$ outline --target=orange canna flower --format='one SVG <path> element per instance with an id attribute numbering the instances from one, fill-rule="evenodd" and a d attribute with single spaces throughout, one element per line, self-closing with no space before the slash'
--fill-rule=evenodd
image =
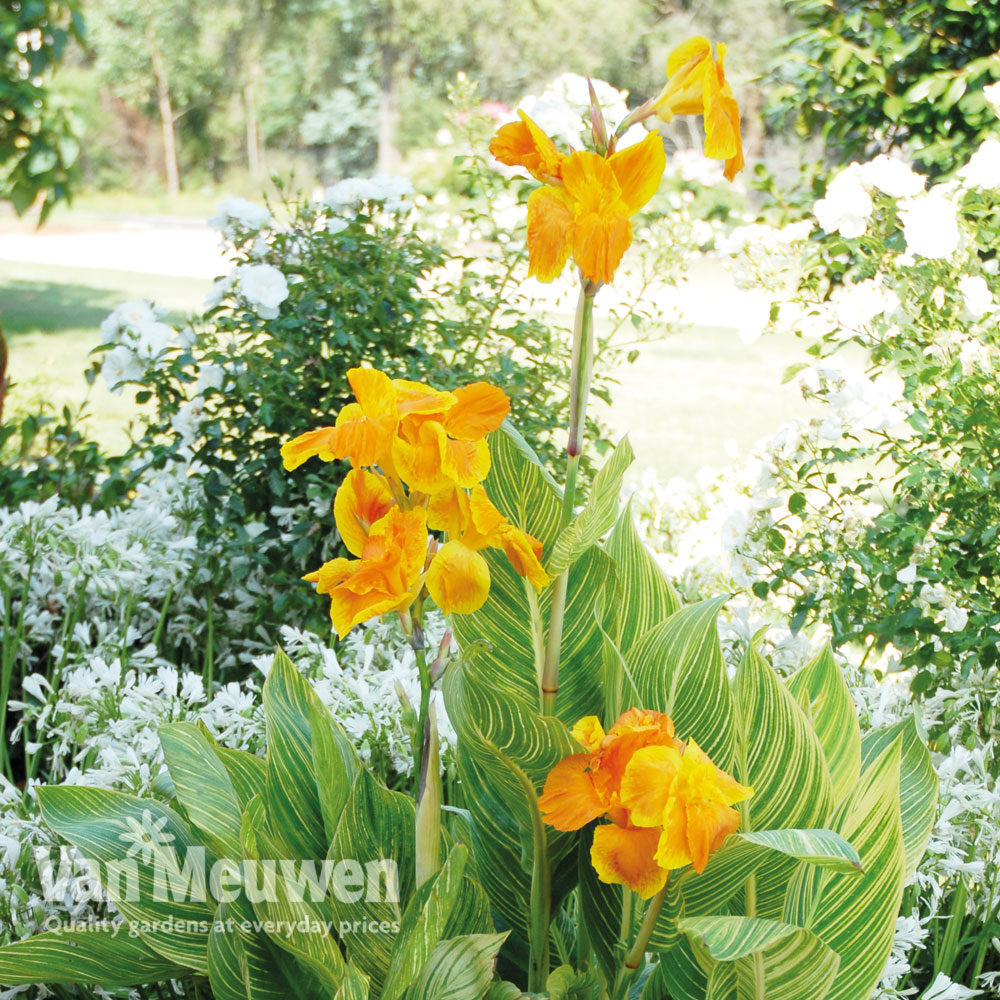
<path id="1" fill-rule="evenodd" d="M 476 485 L 469 494 L 450 486 L 430 497 L 428 508 L 428 524 L 433 529 L 447 532 L 449 539 L 435 555 L 428 569 L 426 583 L 429 593 L 444 613 L 471 614 L 482 606 L 489 594 L 490 580 L 488 565 L 480 552 L 487 547 L 503 548 L 509 554 L 512 549 L 518 558 L 510 560 L 517 571 L 539 589 L 548 583 L 549 579 L 540 562 L 541 545 L 537 540 L 509 523 L 491 502 L 482 486 Z"/>
<path id="2" fill-rule="evenodd" d="M 711 41 L 699 35 L 685 42 L 673 51 L 667 61 L 668 82 L 654 102 L 655 113 L 665 122 L 670 122 L 677 115 L 694 114 L 703 116 L 706 136 L 705 155 L 711 158 L 725 160 L 725 177 L 731 181 L 744 166 L 738 105 L 725 78 L 724 61 L 727 49 L 724 43 L 717 44 L 718 59 L 713 57 Z"/>
<path id="3" fill-rule="evenodd" d="M 426 512 L 422 507 L 405 511 L 393 506 L 385 516 L 371 526 L 363 545 L 360 559 L 335 558 L 304 578 L 317 584 L 317 592 L 331 597 L 331 621 L 342 639 L 354 625 L 392 610 L 404 610 L 415 600 L 422 585 L 422 574 L 427 552 Z"/>
<path id="4" fill-rule="evenodd" d="M 383 518 L 395 504 L 385 478 L 361 469 L 352 469 L 347 475 L 337 492 L 334 503 L 334 514 L 338 530 L 346 548 L 355 556 L 361 557 L 372 526 Z"/>
<path id="5" fill-rule="evenodd" d="M 559 830 L 575 830 L 603 816 L 611 822 L 595 827 L 590 859 L 601 881 L 626 885 L 647 900 L 664 887 L 669 870 L 690 864 L 700 873 L 709 856 L 738 825 L 740 816 L 730 806 L 753 793 L 717 768 L 692 740 L 686 746 L 675 737 L 672 721 L 661 713 L 634 708 L 624 713 L 606 735 L 595 716 L 579 720 L 572 734 L 588 751 L 565 758 L 551 770 L 538 804 L 545 822 Z"/>
<path id="6" fill-rule="evenodd" d="M 509 166 L 523 166 L 538 179 L 545 181 L 559 178 L 564 155 L 560 153 L 551 139 L 522 111 L 518 111 L 521 120 L 503 125 L 490 142 L 489 150 L 496 159 Z"/>
<path id="7" fill-rule="evenodd" d="M 665 164 L 663 145 L 658 133 L 651 132 L 643 141 L 605 158 L 586 151 L 575 152 L 561 161 L 561 186 L 546 185 L 533 192 L 529 198 L 527 239 L 529 252 L 529 273 L 542 281 L 550 281 L 559 275 L 571 255 L 585 278 L 597 283 L 609 282 L 632 241 L 631 217 L 641 210 L 657 190 Z"/>

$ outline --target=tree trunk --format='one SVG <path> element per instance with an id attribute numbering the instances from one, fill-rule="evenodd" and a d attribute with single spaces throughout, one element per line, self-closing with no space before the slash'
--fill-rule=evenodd
<path id="1" fill-rule="evenodd" d="M 174 115 L 170 95 L 169 83 L 165 63 L 158 44 L 153 38 L 151 46 L 151 61 L 156 84 L 158 104 L 162 127 L 164 160 L 167 188 L 169 195 L 177 195 L 180 190 L 180 178 L 177 154 Z"/>
<path id="2" fill-rule="evenodd" d="M 7 348 L 1 329 L 0 331 L 0 425 L 2 425 L 4 403 L 7 385 L 7 379 L 6 375 L 8 358 Z"/>
<path id="3" fill-rule="evenodd" d="M 397 170 L 401 159 L 396 143 L 399 112 L 398 102 L 397 55 L 392 46 L 384 46 L 382 57 L 382 71 L 377 122 L 377 170 L 382 173 L 392 173 Z"/>
<path id="4" fill-rule="evenodd" d="M 243 98 L 245 117 L 247 163 L 251 178 L 260 179 L 264 173 L 263 151 L 260 144 L 259 122 L 257 108 L 257 96 L 258 84 L 262 70 L 260 61 L 255 59 L 250 66 L 248 76 L 243 89 Z"/>
<path id="5" fill-rule="evenodd" d="M 763 118 L 763 95 L 758 85 L 752 84 L 746 88 L 743 95 L 742 108 L 743 146 L 747 163 L 754 164 L 763 159 L 765 144 L 765 126 Z"/>

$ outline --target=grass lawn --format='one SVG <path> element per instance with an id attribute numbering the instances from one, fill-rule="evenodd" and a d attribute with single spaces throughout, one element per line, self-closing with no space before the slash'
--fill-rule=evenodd
<path id="1" fill-rule="evenodd" d="M 127 427 L 139 411 L 128 391 L 118 396 L 110 394 L 100 379 L 91 389 L 82 375 L 91 362 L 90 351 L 98 344 L 98 325 L 117 304 L 129 299 L 148 298 L 170 310 L 174 319 L 199 306 L 212 282 L 82 268 L 66 268 L 0 261 L 0 321 L 10 352 L 9 373 L 14 385 L 7 405 L 12 408 L 28 407 L 42 400 L 60 409 L 65 404 L 77 406 L 89 397 L 87 425 L 91 433 L 108 448 L 119 449 L 128 443 Z"/>
<path id="2" fill-rule="evenodd" d="M 750 345 L 741 343 L 732 327 L 697 327 L 674 336 L 642 345 L 639 360 L 615 373 L 619 381 L 612 410 L 598 402 L 596 407 L 618 438 L 628 432 L 637 457 L 632 476 L 652 465 L 663 478 L 693 475 L 701 466 L 727 463 L 726 441 L 734 441 L 740 453 L 787 418 L 809 412 L 794 385 L 779 385 L 784 367 L 802 357 L 802 345 L 792 337 L 769 337 Z M 211 282 L 82 268 L 65 268 L 0 261 L 0 321 L 11 350 L 10 373 L 16 385 L 11 394 L 11 406 L 24 405 L 43 399 L 59 407 L 66 403 L 78 405 L 89 397 L 83 373 L 90 363 L 89 353 L 98 342 L 97 327 L 110 310 L 125 299 L 148 298 L 169 309 L 175 318 L 199 306 Z M 127 442 L 127 428 L 139 411 L 130 392 L 111 396 L 100 379 L 90 391 L 88 425 L 92 434 L 108 448 L 119 448 Z"/>

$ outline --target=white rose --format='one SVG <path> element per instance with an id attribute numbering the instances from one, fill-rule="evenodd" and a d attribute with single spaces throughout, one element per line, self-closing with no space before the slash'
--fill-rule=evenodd
<path id="1" fill-rule="evenodd" d="M 160 322 L 144 323 L 137 331 L 136 329 L 135 344 L 135 351 L 139 358 L 146 360 L 153 360 L 157 358 L 167 350 L 174 335 L 174 330 L 167 324 Z"/>
<path id="2" fill-rule="evenodd" d="M 966 165 L 961 168 L 958 173 L 965 187 L 969 188 L 994 189 L 1000 186 L 1000 140 L 994 139 L 986 139 L 972 156 Z"/>
<path id="3" fill-rule="evenodd" d="M 958 284 L 959 289 L 963 297 L 965 307 L 973 318 L 978 318 L 994 310 L 994 302 L 989 285 L 983 277 L 979 275 L 972 276 L 966 275 L 961 278 Z"/>
<path id="4" fill-rule="evenodd" d="M 277 268 L 267 264 L 242 265 L 238 269 L 237 283 L 240 295 L 253 307 L 262 318 L 271 319 L 278 317 L 278 307 L 288 296 L 288 285 L 284 274 Z"/>
<path id="5" fill-rule="evenodd" d="M 895 198 L 913 197 L 924 190 L 925 178 L 918 174 L 904 161 L 881 153 L 873 160 L 860 168 L 861 179 L 866 185 L 874 187 L 890 197 Z"/>
<path id="6" fill-rule="evenodd" d="M 222 387 L 224 376 L 224 369 L 220 366 L 213 363 L 207 363 L 200 367 L 196 384 L 196 392 L 200 394 L 209 388 L 218 389 Z"/>
<path id="7" fill-rule="evenodd" d="M 995 114 L 1000 118 L 1000 81 L 984 87 L 983 92 L 985 98 L 988 104 Z"/>
<path id="8" fill-rule="evenodd" d="M 857 164 L 852 164 L 833 179 L 827 189 L 825 197 L 815 203 L 814 210 L 817 219 L 824 230 L 831 233 L 837 231 L 846 238 L 857 238 L 865 233 L 868 221 L 873 211 L 873 203 L 859 176 Z"/>
<path id="9" fill-rule="evenodd" d="M 958 247 L 960 235 L 955 205 L 945 196 L 932 193 L 911 200 L 901 209 L 906 246 L 909 253 L 932 259 L 949 259 Z"/>
<path id="10" fill-rule="evenodd" d="M 209 219 L 209 225 L 222 231 L 229 235 L 233 235 L 234 229 L 239 228 L 255 231 L 273 224 L 273 218 L 269 210 L 265 207 L 257 205 L 241 197 L 228 197 L 217 207 L 217 215 Z"/>
<path id="11" fill-rule="evenodd" d="M 911 563 L 903 569 L 898 571 L 896 577 L 898 582 L 904 584 L 911 584 L 915 582 L 917 575 L 917 566 Z"/>
<path id="12" fill-rule="evenodd" d="M 964 631 L 968 623 L 969 614 L 966 609 L 954 605 L 947 608 L 944 615 L 944 623 L 946 631 L 955 632 L 960 632 Z"/>
<path id="13" fill-rule="evenodd" d="M 180 437 L 183 443 L 190 443 L 196 436 L 204 415 L 204 398 L 196 397 L 181 405 L 178 411 L 171 419 L 171 425 Z"/>
<path id="14" fill-rule="evenodd" d="M 850 285 L 844 286 L 835 297 L 834 308 L 838 321 L 848 330 L 857 331 L 869 324 L 876 317 L 897 307 L 899 303 L 898 297 L 890 290 L 883 287 L 876 278 L 872 278 Z"/>
<path id="15" fill-rule="evenodd" d="M 121 394 L 123 384 L 127 382 L 138 382 L 142 377 L 145 370 L 133 351 L 127 347 L 120 345 L 113 348 L 105 354 L 101 368 L 101 374 L 107 383 L 109 390 L 115 394 Z"/>

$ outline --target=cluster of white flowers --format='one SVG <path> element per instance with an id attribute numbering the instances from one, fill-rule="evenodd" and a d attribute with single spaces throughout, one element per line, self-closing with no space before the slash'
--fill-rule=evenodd
<path id="1" fill-rule="evenodd" d="M 270 210 L 241 197 L 226 197 L 217 208 L 217 215 L 208 220 L 210 226 L 222 231 L 224 239 L 231 242 L 247 235 L 258 232 L 273 225 L 274 220 Z"/>
<path id="2" fill-rule="evenodd" d="M 120 305 L 107 316 L 100 326 L 101 345 L 109 348 L 103 356 L 101 374 L 112 393 L 120 394 L 125 383 L 142 381 L 150 370 L 162 361 L 168 350 L 178 342 L 175 330 L 160 319 L 162 314 L 148 300 L 127 301 Z"/>
<path id="3" fill-rule="evenodd" d="M 335 211 L 355 210 L 365 203 L 380 203 L 387 212 L 401 212 L 409 205 L 408 198 L 414 194 L 413 186 L 407 178 L 379 173 L 369 177 L 352 177 L 346 178 L 327 188 L 323 193 L 323 201 Z"/>

